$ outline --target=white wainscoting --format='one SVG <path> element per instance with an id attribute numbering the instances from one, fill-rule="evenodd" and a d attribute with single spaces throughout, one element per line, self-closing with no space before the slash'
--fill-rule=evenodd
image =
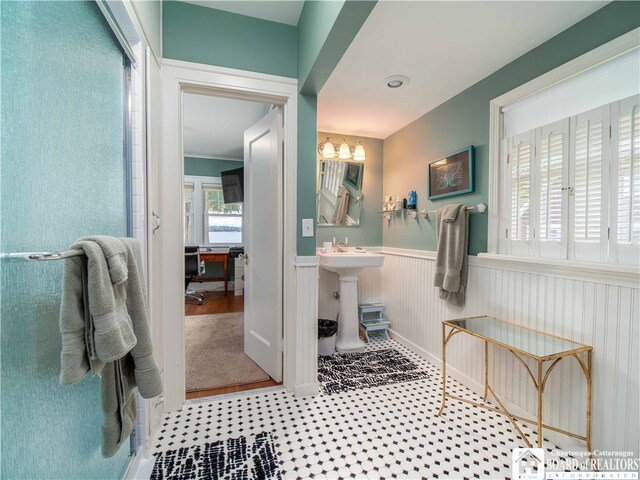
<path id="1" fill-rule="evenodd" d="M 296 314 L 292 323 L 288 325 L 284 336 L 290 335 L 296 342 L 285 341 L 285 345 L 293 345 L 292 351 L 285 351 L 285 363 L 289 368 L 287 372 L 287 387 L 298 396 L 314 395 L 320 392 L 317 376 L 317 363 L 318 333 L 317 324 L 318 302 L 318 256 L 298 256 L 295 261 L 296 297 Z M 294 355 L 294 362 L 287 360 L 286 355 Z"/>
<path id="2" fill-rule="evenodd" d="M 437 290 L 433 286 L 435 261 L 433 252 L 384 248 L 385 262 L 383 268 L 366 270 L 359 277 L 360 301 L 383 301 L 386 305 L 385 315 L 392 321 L 391 327 L 396 337 L 439 365 L 441 357 L 441 319 L 487 314 L 594 346 L 594 358 L 592 442 L 594 450 L 639 451 L 639 401 L 640 289 L 585 279 L 572 279 L 540 272 L 530 273 L 490 265 L 488 260 L 470 257 L 466 307 L 462 308 L 451 307 L 439 299 Z M 545 390 L 544 411 L 545 422 L 579 433 L 585 434 L 586 398 L 586 383 L 578 363 L 570 358 L 562 361 L 550 376 Z M 495 389 L 512 403 L 533 414 L 536 407 L 535 391 L 524 369 L 511 354 L 495 347 L 490 347 L 490 379 Z M 484 379 L 483 342 L 469 336 L 460 335 L 453 338 L 447 348 L 448 365 L 467 377 L 467 384 L 482 384 Z M 332 282 L 321 272 L 319 311 L 328 311 L 335 300 L 325 294 Z"/>

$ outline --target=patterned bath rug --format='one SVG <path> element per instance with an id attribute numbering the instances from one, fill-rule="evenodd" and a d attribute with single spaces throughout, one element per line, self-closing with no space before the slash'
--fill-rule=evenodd
<path id="1" fill-rule="evenodd" d="M 429 374 L 394 348 L 379 350 L 371 350 L 355 353 L 335 354 L 331 356 L 319 357 L 318 376 L 324 394 L 330 394 L 365 388 L 424 379 L 429 378 Z"/>
<path id="2" fill-rule="evenodd" d="M 176 480 L 199 479 L 213 480 L 218 479 L 240 480 L 261 479 L 281 479 L 280 465 L 274 441 L 271 432 L 263 432 L 258 434 L 198 445 L 165 451 L 157 455 L 155 464 L 150 480 Z"/>

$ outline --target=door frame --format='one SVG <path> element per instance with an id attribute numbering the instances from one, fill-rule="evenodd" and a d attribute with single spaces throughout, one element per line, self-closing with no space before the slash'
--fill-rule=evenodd
<path id="1" fill-rule="evenodd" d="M 164 388 L 165 392 L 165 411 L 180 410 L 186 400 L 185 389 L 184 300 L 183 283 L 184 261 L 182 232 L 184 220 L 182 211 L 184 166 L 183 155 L 183 93 L 192 93 L 258 101 L 281 105 L 284 113 L 283 186 L 282 204 L 277 206 L 283 213 L 283 220 L 278 227 L 283 233 L 283 296 L 282 301 L 283 323 L 283 376 L 285 389 L 292 390 L 291 375 L 295 368 L 294 354 L 296 301 L 295 296 L 295 271 L 297 207 L 297 79 L 182 61 L 163 59 L 162 66 L 163 115 L 163 143 L 161 179 L 163 246 L 162 244 L 163 282 L 162 295 L 165 348 Z"/>

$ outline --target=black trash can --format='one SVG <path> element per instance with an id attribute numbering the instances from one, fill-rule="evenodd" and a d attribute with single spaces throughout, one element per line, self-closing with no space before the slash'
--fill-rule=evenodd
<path id="1" fill-rule="evenodd" d="M 318 319 L 318 335 L 319 339 L 318 344 L 318 353 L 322 356 L 330 356 L 335 352 L 336 336 L 338 325 L 337 321 L 328 319 Z"/>

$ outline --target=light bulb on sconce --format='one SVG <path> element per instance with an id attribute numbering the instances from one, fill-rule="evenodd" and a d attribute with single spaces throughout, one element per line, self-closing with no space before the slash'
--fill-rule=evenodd
<path id="1" fill-rule="evenodd" d="M 338 153 L 338 158 L 344 160 L 348 159 L 352 157 L 351 150 L 349 146 L 346 142 L 346 140 L 343 140 L 343 143 L 340 145 Z"/>
<path id="2" fill-rule="evenodd" d="M 320 144 L 318 150 L 322 157 L 326 159 L 332 159 L 336 157 L 336 155 L 335 146 L 329 141 L 331 137 L 327 137 L 325 142 L 324 144 Z"/>
<path id="3" fill-rule="evenodd" d="M 333 159 L 337 156 L 339 159 L 344 160 L 352 159 L 356 161 L 364 161 L 366 158 L 365 149 L 360 140 L 357 145 L 351 146 L 344 140 L 338 147 L 334 144 L 330 142 L 330 137 L 327 137 L 326 141 L 318 145 L 318 151 L 323 159 Z"/>
<path id="4" fill-rule="evenodd" d="M 363 161 L 367 158 L 366 157 L 364 146 L 363 147 L 361 140 L 355 147 L 354 153 L 353 155 L 353 159 L 357 161 Z"/>

